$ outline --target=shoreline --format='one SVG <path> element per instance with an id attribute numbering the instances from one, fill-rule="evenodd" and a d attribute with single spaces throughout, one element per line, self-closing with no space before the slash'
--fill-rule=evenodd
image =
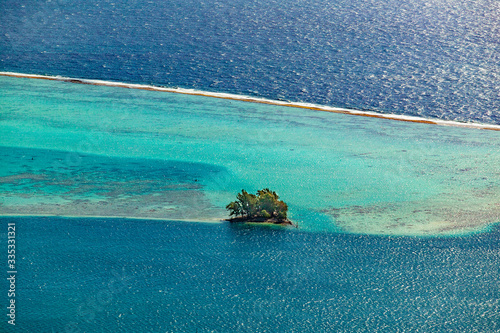
<path id="1" fill-rule="evenodd" d="M 191 222 L 194 223 L 223 223 L 226 221 L 223 219 L 201 219 L 197 220 L 185 219 L 158 218 L 154 217 L 142 217 L 120 216 L 110 216 L 88 215 L 73 215 L 51 214 L 0 214 L 0 218 L 4 218 L 29 217 L 49 217 L 72 218 L 78 218 L 101 219 L 107 219 L 105 218 L 114 219 L 141 220 L 167 221 Z"/>
<path id="2" fill-rule="evenodd" d="M 294 223 L 290 220 L 288 219 L 279 221 L 274 218 L 264 219 L 266 218 L 255 218 L 251 219 L 240 217 L 237 217 L 233 218 L 226 219 L 223 221 L 227 221 L 231 223 L 255 224 L 274 225 L 286 226 L 290 226 L 294 227 L 298 229 L 298 224 Z"/>
<path id="3" fill-rule="evenodd" d="M 236 221 L 229 219 L 222 218 L 220 219 L 175 219 L 169 218 L 147 217 L 118 216 L 112 215 L 108 216 L 98 215 L 74 215 L 52 214 L 0 214 L 0 218 L 34 217 L 46 217 L 75 218 L 103 219 L 115 219 L 138 220 L 168 221 L 190 222 L 193 223 L 213 223 L 215 224 L 228 222 L 232 223 L 256 224 L 271 225 L 292 226 L 298 229 L 298 225 L 289 220 L 281 222 L 265 221 L 246 221 L 240 220 Z"/>
<path id="4" fill-rule="evenodd" d="M 176 93 L 180 94 L 215 98 L 255 103 L 290 107 L 318 111 L 360 116 L 382 119 L 425 124 L 487 130 L 500 131 L 500 125 L 469 123 L 436 119 L 429 119 L 420 117 L 378 113 L 371 111 L 364 111 L 319 105 L 310 103 L 288 102 L 248 96 L 226 93 L 219 93 L 180 88 L 170 88 L 148 85 L 123 83 L 110 81 L 89 79 L 82 79 L 58 76 L 52 76 L 33 74 L 29 74 L 10 72 L 0 72 L 0 76 L 9 77 L 47 80 L 71 83 L 132 89 L 162 92 Z"/>
<path id="5" fill-rule="evenodd" d="M 239 222 L 233 222 L 228 219 L 201 219 L 197 220 L 185 219 L 173 219 L 165 218 L 143 217 L 117 216 L 66 215 L 58 214 L 0 214 L 0 219 L 5 218 L 15 218 L 32 217 L 36 218 L 43 217 L 52 217 L 72 219 L 113 219 L 136 220 L 164 221 L 198 223 L 206 223 L 215 224 L 230 223 L 254 225 L 283 226 L 287 227 L 288 226 L 298 229 L 298 224 L 292 222 L 288 223 L 258 222 L 251 221 Z M 480 234 L 493 232 L 495 228 L 500 227 L 500 222 L 490 222 L 472 229 L 466 230 L 459 228 L 453 232 L 440 233 L 436 234 L 426 233 L 401 233 L 391 234 L 363 232 L 359 232 L 343 230 L 339 233 L 349 235 L 360 235 L 378 237 L 398 237 L 421 238 L 442 238 L 465 237 L 474 236 Z M 305 230 L 308 232 L 319 232 L 317 231 Z"/>

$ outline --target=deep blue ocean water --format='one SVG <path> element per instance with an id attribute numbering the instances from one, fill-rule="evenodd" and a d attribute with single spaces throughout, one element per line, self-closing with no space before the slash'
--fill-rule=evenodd
<path id="1" fill-rule="evenodd" d="M 369 236 L 340 234 L 308 233 L 273 227 L 138 220 L 106 219 L 26 218 L 1 218 L 1 247 L 6 248 L 5 230 L 8 222 L 16 224 L 19 263 L 17 285 L 18 314 L 16 331 L 0 320 L 1 332 L 315 332 L 500 332 L 499 243 L 500 230 L 496 226 L 489 232 L 466 237 L 426 238 Z M 9 286 L 3 278 L 0 287 L 4 290 Z"/>
<path id="2" fill-rule="evenodd" d="M 331 1 L 294 0 L 290 1 L 234 0 L 205 1 L 183 0 L 134 2 L 119 0 L 49 0 L 43 1 L 5 0 L 0 3 L 0 70 L 142 83 L 257 96 L 400 114 L 500 124 L 499 106 L 500 54 L 499 49 L 500 9 L 496 0 L 409 0 Z"/>

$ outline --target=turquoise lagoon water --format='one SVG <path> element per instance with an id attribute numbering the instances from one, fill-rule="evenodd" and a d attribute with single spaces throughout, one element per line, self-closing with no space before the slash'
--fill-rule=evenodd
<path id="1" fill-rule="evenodd" d="M 324 230 L 371 234 L 416 235 L 444 235 L 477 231 L 500 220 L 500 173 L 498 169 L 500 136 L 499 132 L 408 123 L 195 96 L 4 77 L 0 78 L 2 123 L 0 131 L 2 214 L 34 214 L 94 216 L 114 216 L 201 221 L 219 221 L 227 216 L 224 207 L 243 188 L 251 192 L 266 186 L 276 190 L 290 206 L 290 214 L 303 230 L 320 231 Z"/>
<path id="2" fill-rule="evenodd" d="M 7 248 L 7 223 L 16 223 L 16 327 L 0 321 L 1 332 L 377 332 L 496 332 L 500 331 L 498 222 L 499 212 L 499 132 L 415 124 L 186 95 L 1 77 L 0 213 L 30 217 L 1 217 L 0 247 Z M 299 229 L 276 226 L 253 226 L 216 223 L 227 216 L 224 207 L 243 188 L 252 191 L 268 186 L 277 191 L 290 206 L 290 216 L 299 223 Z M 39 214 L 81 217 L 32 217 Z M 9 290 L 8 280 L 2 279 L 1 290 Z M 10 301 L 3 293 L 2 305 Z"/>
<path id="3" fill-rule="evenodd" d="M 17 223 L 17 327 L 0 320 L 1 332 L 500 332 L 499 301 L 499 195 L 499 133 L 398 122 L 191 96 L 0 77 L 0 213 L 4 215 L 60 215 L 81 217 L 0 217 L 0 246 L 6 249 L 6 223 Z M 6 0 L 1 2 L 0 70 L 179 87 L 438 119 L 500 124 L 498 85 L 499 66 L 498 39 L 499 7 L 496 0 L 407 1 L 185 1 L 42 1 Z M 270 186 L 290 205 L 290 216 L 301 225 L 299 229 L 214 223 L 227 215 L 223 207 L 243 188 L 251 191 Z M 6 279 L 1 278 L 1 308 L 8 304 Z M 108 216 L 143 218 L 134 220 Z"/>

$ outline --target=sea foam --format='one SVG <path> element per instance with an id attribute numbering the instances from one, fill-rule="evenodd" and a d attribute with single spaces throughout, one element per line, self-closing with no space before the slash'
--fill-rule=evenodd
<path id="1" fill-rule="evenodd" d="M 378 112 L 341 108 L 310 103 L 295 102 L 275 100 L 256 97 L 219 92 L 212 92 L 192 89 L 180 88 L 171 88 L 158 86 L 91 79 L 74 78 L 59 76 L 53 76 L 8 72 L 0 72 L 0 76 L 49 80 L 91 85 L 115 87 L 173 93 L 233 100 L 256 103 L 275 105 L 321 111 L 376 118 L 391 120 L 447 126 L 500 131 L 500 125 L 485 124 L 477 123 L 452 121 L 411 116 L 405 115 L 387 114 Z"/>

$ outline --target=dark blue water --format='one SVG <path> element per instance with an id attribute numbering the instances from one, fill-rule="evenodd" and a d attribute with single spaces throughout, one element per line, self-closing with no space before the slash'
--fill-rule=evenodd
<path id="1" fill-rule="evenodd" d="M 500 230 L 496 227 L 490 232 L 467 237 L 426 238 L 361 236 L 341 234 L 315 234 L 280 228 L 244 226 L 240 225 L 109 219 L 21 218 L 1 218 L 1 247 L 6 248 L 6 224 L 16 223 L 18 265 L 17 292 L 18 318 L 15 332 L 337 332 L 500 332 L 499 243 Z M 0 326 L 3 332 L 14 332 L 2 319 Z M 7 290 L 6 280 L 2 278 L 1 289 Z"/>
<path id="2" fill-rule="evenodd" d="M 126 1 L 49 0 L 45 1 L 5 0 L 0 3 L 0 70 L 144 83 L 250 95 L 409 115 L 500 124 L 498 87 L 500 71 L 499 50 L 500 8 L 495 0 L 396 1 L 392 0 L 346 1 L 342 0 L 244 1 L 200 1 L 186 0 L 134 2 Z"/>

